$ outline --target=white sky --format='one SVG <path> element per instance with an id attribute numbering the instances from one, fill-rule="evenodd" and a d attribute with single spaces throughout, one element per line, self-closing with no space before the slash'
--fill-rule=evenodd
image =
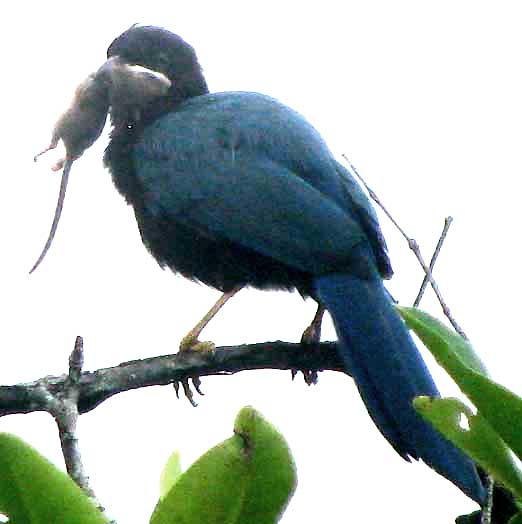
<path id="1" fill-rule="evenodd" d="M 33 155 L 47 145 L 54 122 L 68 104 L 77 83 L 104 62 L 107 45 L 133 22 L 159 24 L 181 35 L 196 48 L 211 90 L 254 90 L 274 96 L 301 112 L 319 129 L 337 156 L 346 153 L 429 257 L 446 215 L 456 218 L 435 273 L 451 309 L 497 379 L 521 394 L 518 297 L 520 293 L 519 190 L 522 109 L 520 63 L 521 40 L 519 2 L 450 1 L 278 2 L 149 2 L 91 2 L 87 10 L 75 3 L 12 3 L 0 36 L 3 53 L 3 189 L 0 195 L 0 221 L 3 230 L 0 278 L 2 321 L 0 332 L 0 384 L 10 384 L 64 372 L 76 334 L 85 337 L 87 371 L 124 361 L 174 352 L 180 340 L 217 297 L 217 293 L 161 270 L 142 246 L 132 212 L 116 192 L 100 160 L 108 139 L 104 136 L 74 165 L 59 232 L 45 261 L 34 275 L 27 275 L 46 239 L 56 201 L 60 177 L 48 169 L 60 153 L 32 162 Z M 234 416 L 243 405 L 252 404 L 281 429 L 290 444 L 298 466 L 299 486 L 282 523 L 376 521 L 445 523 L 476 506 L 425 466 L 403 462 L 374 428 L 351 380 L 339 373 L 322 373 L 317 388 L 290 381 L 289 373 L 260 371 L 202 380 L 205 396 L 196 410 L 166 387 L 135 391 L 111 399 L 80 420 L 80 436 L 86 467 L 97 495 L 120 524 L 146 523 L 157 499 L 159 471 L 173 448 L 181 449 L 185 467 L 207 449 L 230 435 Z M 315 308 L 295 294 L 242 291 L 204 333 L 219 345 L 274 340 L 298 341 Z M 62 461 L 54 422 L 46 413 L 1 418 L 0 429 L 20 435 L 60 466 Z M 412 302 L 423 276 L 402 238 L 382 219 L 396 274 L 389 288 L 405 305 Z M 442 372 L 434 367 L 437 382 L 446 393 L 457 393 Z M 441 314 L 430 294 L 422 306 L 437 315 Z M 335 337 L 328 328 L 324 338 Z"/>

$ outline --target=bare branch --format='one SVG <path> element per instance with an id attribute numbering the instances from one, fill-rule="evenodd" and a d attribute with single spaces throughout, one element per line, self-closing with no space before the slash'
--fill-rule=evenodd
<path id="1" fill-rule="evenodd" d="M 487 494 L 486 503 L 482 510 L 480 524 L 491 524 L 492 520 L 493 501 L 495 484 L 494 479 L 488 474 L 486 477 L 486 482 Z"/>
<path id="2" fill-rule="evenodd" d="M 343 154 L 342 156 L 347 162 L 350 168 L 367 190 L 369 195 L 384 212 L 406 240 L 410 248 L 414 253 L 421 266 L 424 271 L 426 276 L 436 295 L 444 314 L 457 332 L 464 338 L 467 339 L 467 337 L 462 329 L 453 317 L 449 308 L 445 302 L 439 289 L 431 273 L 430 269 L 426 264 L 423 258 L 416 240 L 408 236 L 404 230 L 399 225 L 379 199 L 377 195 L 368 185 L 358 172 L 356 168 L 352 165 L 347 156 Z"/>
<path id="3" fill-rule="evenodd" d="M 83 351 L 83 339 L 78 336 L 75 342 L 74 348 L 69 358 L 69 372 L 63 381 L 63 387 L 58 391 L 52 391 L 49 380 L 41 381 L 38 387 L 48 411 L 53 417 L 57 425 L 61 444 L 62 452 L 68 474 L 76 483 L 93 501 L 98 508 L 103 512 L 104 508 L 99 502 L 89 484 L 89 480 L 83 465 L 77 434 L 77 424 L 79 415 L 78 408 L 78 401 L 80 396 L 82 368 L 84 360 Z"/>
<path id="4" fill-rule="evenodd" d="M 69 359 L 69 374 L 59 377 L 46 377 L 29 384 L 22 384 L 15 386 L 0 386 L 0 416 L 12 413 L 27 413 L 35 411 L 45 411 L 51 414 L 57 424 L 62 451 L 67 471 L 69 475 L 103 513 L 104 509 L 98 501 L 93 491 L 89 485 L 89 479 L 84 470 L 76 432 L 79 413 L 78 408 L 78 402 L 81 396 L 82 386 L 83 342 L 82 337 L 77 337 L 74 348 Z"/>
<path id="5" fill-rule="evenodd" d="M 271 369 L 290 370 L 294 369 L 343 371 L 343 365 L 336 352 L 336 343 L 324 342 L 313 347 L 305 347 L 299 344 L 278 341 L 246 345 L 217 347 L 213 353 L 187 352 L 175 355 L 167 355 L 126 362 L 114 367 L 101 369 L 94 372 L 81 372 L 78 384 L 78 413 L 82 414 L 91 410 L 114 395 L 134 389 L 150 386 L 167 385 L 202 376 L 233 374 L 242 371 L 260 369 Z M 52 400 L 64 394 L 70 383 L 70 378 L 67 374 L 59 376 L 49 376 L 30 383 L 7 386 L 0 386 L 0 416 L 38 411 L 52 412 Z"/>
<path id="6" fill-rule="evenodd" d="M 77 405 L 80 393 L 80 381 L 83 362 L 83 339 L 77 336 L 74 348 L 69 358 L 69 373 L 64 383 L 63 391 L 55 395 L 56 402 L 52 404 L 51 413 L 55 419 L 58 427 L 61 445 L 67 471 L 72 479 L 82 488 L 89 497 L 95 498 L 83 466 L 77 435 L 77 423 L 79 414 Z"/>
<path id="7" fill-rule="evenodd" d="M 445 218 L 443 230 L 440 236 L 434 252 L 430 261 L 429 269 L 432 275 L 433 273 L 433 269 L 446 237 L 450 226 L 453 220 L 451 216 Z M 414 307 L 418 307 L 422 298 L 428 283 L 428 279 L 427 275 L 425 275 L 419 291 L 413 305 Z"/>

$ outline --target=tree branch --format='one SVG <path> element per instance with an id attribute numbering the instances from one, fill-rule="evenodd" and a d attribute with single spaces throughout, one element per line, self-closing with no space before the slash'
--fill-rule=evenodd
<path id="1" fill-rule="evenodd" d="M 78 404 L 81 388 L 80 382 L 82 374 L 83 359 L 83 341 L 81 337 L 76 337 L 74 348 L 69 358 L 69 374 L 62 377 L 61 388 L 57 391 L 53 386 L 53 381 L 50 376 L 28 385 L 15 386 L 12 391 L 14 398 L 8 393 L 6 400 L 13 399 L 21 393 L 21 400 L 30 399 L 30 406 L 34 411 L 44 410 L 50 413 L 57 424 L 63 456 L 68 474 L 103 513 L 105 508 L 99 503 L 89 483 L 89 478 L 86 473 L 83 464 L 77 436 Z M 9 393 L 9 387 L 0 388 Z M 25 410 L 21 412 L 29 412 Z"/>
<path id="2" fill-rule="evenodd" d="M 445 240 L 450 226 L 453 220 L 451 216 L 445 218 L 443 230 L 440 236 L 438 241 L 434 252 L 430 261 L 429 268 L 431 275 L 433 272 L 434 266 L 442 248 L 442 246 Z M 419 291 L 417 296 L 414 302 L 413 307 L 418 307 L 426 288 L 429 281 L 428 277 L 429 276 L 425 275 Z"/>
<path id="3" fill-rule="evenodd" d="M 68 474 L 83 490 L 88 496 L 94 499 L 99 508 L 103 511 L 103 507 L 97 502 L 95 495 L 89 484 L 89 479 L 85 471 L 82 460 L 77 435 L 77 425 L 79 414 L 77 405 L 80 392 L 80 380 L 84 360 L 83 351 L 83 339 L 77 336 L 74 348 L 69 358 L 69 372 L 64 382 L 63 391 L 56 395 L 51 395 L 53 400 L 50 404 L 50 413 L 54 418 L 58 427 L 61 446 Z"/>
<path id="4" fill-rule="evenodd" d="M 304 346 L 300 344 L 277 341 L 246 345 L 217 347 L 213 353 L 186 352 L 174 355 L 167 355 L 121 363 L 115 367 L 105 368 L 92 372 L 80 372 L 78 384 L 78 414 L 86 413 L 114 395 L 134 389 L 150 386 L 167 385 L 201 376 L 226 375 L 248 370 L 263 369 L 273 369 L 288 370 L 294 369 L 343 371 L 343 364 L 336 353 L 336 342 L 323 342 L 315 346 Z M 49 398 L 63 395 L 68 386 L 69 375 L 43 377 L 33 382 L 8 386 L 0 386 L 0 416 L 44 411 L 51 412 Z"/>
<path id="5" fill-rule="evenodd" d="M 450 310 L 443 298 L 438 286 L 433 277 L 430 269 L 426 264 L 423 258 L 417 241 L 413 238 L 408 236 L 404 230 L 400 226 L 380 200 L 376 193 L 371 189 L 350 161 L 347 156 L 343 154 L 342 156 L 347 162 L 350 168 L 366 189 L 370 197 L 384 212 L 390 220 L 406 240 L 408 245 L 415 255 L 436 295 L 444 314 L 447 318 L 457 333 L 467 340 L 467 336 L 452 315 Z"/>

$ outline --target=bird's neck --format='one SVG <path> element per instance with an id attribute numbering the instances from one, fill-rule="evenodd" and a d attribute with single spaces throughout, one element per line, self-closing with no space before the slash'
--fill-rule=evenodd
<path id="1" fill-rule="evenodd" d="M 209 90 L 205 79 L 199 66 L 197 68 L 177 76 L 174 81 L 171 90 L 175 105 L 177 105 L 190 98 L 203 95 L 209 93 Z"/>

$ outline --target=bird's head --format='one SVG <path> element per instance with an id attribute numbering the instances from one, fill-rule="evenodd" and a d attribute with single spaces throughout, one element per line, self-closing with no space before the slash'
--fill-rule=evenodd
<path id="1" fill-rule="evenodd" d="M 170 81 L 171 85 L 169 96 L 174 99 L 174 103 L 179 103 L 185 99 L 207 93 L 208 89 L 194 49 L 179 36 L 164 29 L 152 26 L 139 26 L 135 25 L 116 38 L 110 45 L 107 51 L 108 61 L 116 59 L 130 67 L 135 66 L 145 68 L 153 74 L 162 75 Z"/>
<path id="2" fill-rule="evenodd" d="M 107 59 L 117 56 L 128 64 L 138 65 L 162 73 L 172 81 L 178 76 L 191 73 L 200 69 L 194 49 L 179 36 L 159 27 L 149 26 L 139 26 L 135 25 L 116 38 L 109 46 L 107 52 Z"/>

